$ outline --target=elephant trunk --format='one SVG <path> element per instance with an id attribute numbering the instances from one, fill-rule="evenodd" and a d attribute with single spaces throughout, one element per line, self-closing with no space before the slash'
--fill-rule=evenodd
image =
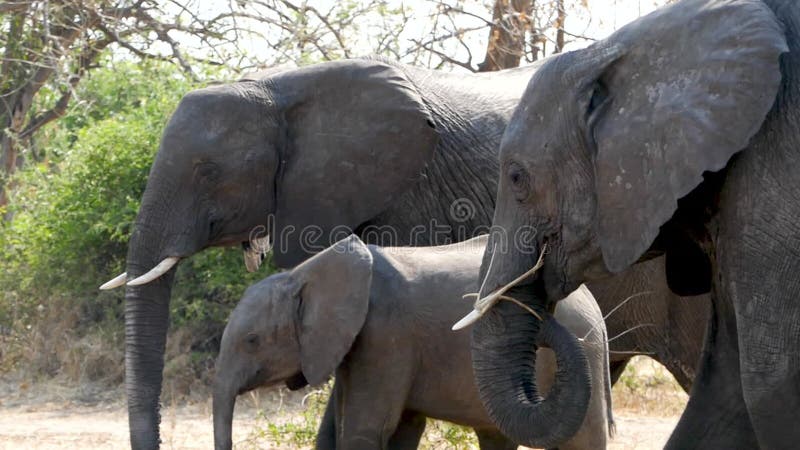
<path id="1" fill-rule="evenodd" d="M 475 324 L 472 334 L 472 355 L 475 377 L 481 399 L 491 418 L 503 433 L 513 441 L 523 445 L 539 448 L 557 447 L 576 433 L 582 424 L 587 410 L 591 391 L 591 379 L 586 357 L 576 338 L 548 314 L 542 323 L 528 312 L 513 303 L 502 301 Z M 539 395 L 535 377 L 536 351 L 534 344 L 552 348 L 557 358 L 557 370 L 555 382 L 545 400 Z"/>
<path id="2" fill-rule="evenodd" d="M 160 417 L 159 410 L 166 338 L 169 321 L 169 302 L 175 269 L 173 268 L 162 276 L 144 285 L 127 287 L 125 301 L 125 369 L 131 448 L 136 449 L 157 449 L 160 443 L 159 428 Z M 149 271 L 163 259 L 161 239 L 152 239 L 162 234 L 164 227 L 152 226 L 146 215 L 141 212 L 130 240 L 127 262 L 127 272 L 130 280 Z"/>
<path id="3" fill-rule="evenodd" d="M 238 392 L 236 388 L 228 385 L 231 383 L 222 382 L 218 380 L 215 384 L 213 396 L 213 422 L 215 450 L 230 450 L 232 447 L 232 425 L 235 403 Z"/>

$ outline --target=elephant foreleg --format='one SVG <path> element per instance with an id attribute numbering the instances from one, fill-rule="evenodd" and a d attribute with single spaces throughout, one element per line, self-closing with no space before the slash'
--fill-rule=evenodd
<path id="1" fill-rule="evenodd" d="M 615 385 L 623 373 L 630 359 L 624 359 L 626 360 L 614 361 L 610 363 L 610 376 L 611 386 Z"/>
<path id="2" fill-rule="evenodd" d="M 479 444 L 481 450 L 512 450 L 517 449 L 517 445 L 509 440 L 498 431 L 496 430 L 480 430 L 476 429 L 475 431 L 478 438 Z"/>
<path id="3" fill-rule="evenodd" d="M 336 446 L 336 435 L 335 412 L 335 393 L 332 391 L 327 403 L 325 411 L 320 423 L 316 440 L 316 444 L 315 448 L 318 450 L 335 450 Z"/>
<path id="4" fill-rule="evenodd" d="M 388 450 L 413 450 L 418 448 L 418 447 L 426 426 L 426 417 L 417 413 L 409 411 L 405 411 L 402 415 L 395 431 L 390 438 L 388 446 Z"/>
<path id="5" fill-rule="evenodd" d="M 720 299 L 712 292 L 712 311 L 698 375 L 693 384 L 689 402 L 677 426 L 666 445 L 666 449 L 712 449 L 757 448 L 757 444 L 744 402 L 740 380 L 738 343 L 736 326 L 730 301 L 726 299 Z"/>
<path id="6" fill-rule="evenodd" d="M 797 277 L 800 267 L 796 251 L 798 245 L 786 243 L 798 242 L 797 238 L 779 239 L 780 235 L 776 231 L 770 234 L 778 242 L 767 252 L 751 252 L 745 250 L 769 248 L 768 242 L 762 242 L 757 246 L 739 246 L 741 261 L 747 261 L 747 265 L 728 261 L 730 277 L 727 281 L 735 309 L 739 333 L 739 366 L 744 399 L 759 446 L 767 449 L 796 448 L 800 439 L 800 429 L 797 425 L 798 412 L 800 412 L 800 304 L 796 295 L 800 292 L 800 281 Z"/>

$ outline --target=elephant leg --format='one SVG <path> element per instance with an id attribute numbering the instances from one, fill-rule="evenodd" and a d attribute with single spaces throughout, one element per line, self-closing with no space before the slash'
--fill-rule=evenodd
<path id="1" fill-rule="evenodd" d="M 339 385 L 335 392 L 336 398 L 337 450 L 387 449 L 391 438 L 395 433 L 401 420 L 412 377 L 408 367 L 398 367 L 390 364 L 389 368 L 398 370 L 390 374 L 364 369 L 364 365 L 356 365 L 359 370 L 350 370 L 341 366 L 337 369 L 336 378 Z M 395 380 L 387 384 L 386 380 Z"/>
<path id="2" fill-rule="evenodd" d="M 713 449 L 758 448 L 742 394 L 739 369 L 739 356 L 736 323 L 730 301 L 716 296 L 716 289 L 712 288 L 712 308 L 698 374 L 693 384 L 688 404 L 666 446 L 667 449 Z"/>
<path id="3" fill-rule="evenodd" d="M 800 291 L 800 280 L 796 277 L 800 270 L 800 262 L 796 250 L 800 244 L 797 236 L 781 239 L 779 230 L 767 235 L 776 241 L 772 247 L 766 242 L 761 242 L 757 245 L 733 245 L 726 249 L 731 260 L 741 258 L 736 265 L 730 260 L 728 281 L 736 310 L 739 337 L 741 381 L 744 399 L 760 448 L 796 448 L 800 438 L 800 429 L 797 425 L 797 416 L 800 409 L 800 303 L 797 296 Z M 759 250 L 769 248 L 768 253 Z"/>
<path id="4" fill-rule="evenodd" d="M 388 446 L 389 450 L 412 450 L 417 449 L 425 429 L 426 425 L 426 417 L 418 413 L 410 411 L 404 411 L 395 431 L 390 438 Z"/>
<path id="5" fill-rule="evenodd" d="M 790 306 L 781 312 L 786 318 L 791 317 L 791 321 L 776 326 L 774 322 L 775 316 L 768 318 L 763 316 L 769 312 L 755 310 L 746 312 L 738 319 L 741 326 L 740 337 L 740 365 L 742 369 L 741 378 L 745 401 L 759 444 L 762 448 L 776 449 L 783 448 L 796 448 L 800 438 L 800 430 L 797 426 L 797 415 L 800 410 L 800 356 L 797 352 L 800 339 L 799 333 L 800 311 L 795 298 L 790 299 L 777 296 L 784 306 Z"/>
<path id="6" fill-rule="evenodd" d="M 328 400 L 318 431 L 315 448 L 318 450 L 335 450 L 336 446 L 336 434 L 335 411 L 335 396 L 336 382 L 334 382 L 334 387 Z"/>
<path id="7" fill-rule="evenodd" d="M 613 387 L 616 383 L 624 372 L 625 369 L 631 358 L 626 359 L 617 361 L 610 362 L 609 367 L 610 365 L 610 380 Z"/>
<path id="8" fill-rule="evenodd" d="M 518 446 L 509 440 L 498 431 L 497 430 L 483 429 L 474 429 L 479 442 L 479 446 L 481 450 L 515 450 Z"/>
<path id="9" fill-rule="evenodd" d="M 693 368 L 697 363 L 697 361 L 692 361 L 687 358 L 682 358 L 683 355 L 678 355 L 676 359 L 668 358 L 661 359 L 658 361 L 666 367 L 666 368 L 686 393 L 691 392 L 691 388 L 695 377 L 693 370 L 687 373 L 686 369 L 690 367 Z M 692 365 L 687 365 L 691 362 Z"/>
<path id="10" fill-rule="evenodd" d="M 659 358 L 681 386 L 685 392 L 689 393 L 697 373 L 697 367 L 701 356 L 705 329 L 709 319 L 710 301 L 708 294 L 691 297 L 672 296 L 667 306 L 668 314 L 668 337 L 663 354 Z"/>

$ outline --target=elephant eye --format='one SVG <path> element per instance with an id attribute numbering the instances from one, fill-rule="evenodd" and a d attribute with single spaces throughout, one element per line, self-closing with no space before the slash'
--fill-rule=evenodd
<path id="1" fill-rule="evenodd" d="M 195 177 L 198 182 L 212 183 L 216 182 L 219 177 L 219 173 L 220 171 L 218 166 L 211 162 L 205 161 L 196 164 L 195 169 Z"/>
<path id="2" fill-rule="evenodd" d="M 527 171 L 518 164 L 513 162 L 508 165 L 507 174 L 510 185 L 518 201 L 523 201 L 528 198 L 529 188 L 529 176 Z"/>
<path id="3" fill-rule="evenodd" d="M 598 81 L 593 86 L 587 109 L 587 117 L 591 117 L 601 109 L 607 102 L 609 95 L 608 90 L 602 82 Z"/>
<path id="4" fill-rule="evenodd" d="M 259 345 L 259 337 L 257 334 L 253 333 L 249 333 L 245 338 L 245 340 L 246 344 L 249 349 L 254 349 L 258 347 Z"/>
<path id="5" fill-rule="evenodd" d="M 586 107 L 585 124 L 584 130 L 586 141 L 592 151 L 596 154 L 596 143 L 594 133 L 595 127 L 604 110 L 608 107 L 611 101 L 609 92 L 606 86 L 602 82 L 598 81 L 593 84 L 588 102 Z"/>

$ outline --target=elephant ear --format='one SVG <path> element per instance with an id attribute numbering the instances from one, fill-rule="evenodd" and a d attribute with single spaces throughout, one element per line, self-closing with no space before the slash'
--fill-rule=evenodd
<path id="1" fill-rule="evenodd" d="M 325 381 L 334 371 L 348 352 L 363 325 L 367 315 L 372 274 L 372 256 L 365 244 L 357 236 L 351 235 L 311 258 L 291 271 L 290 277 L 297 282 L 299 297 L 298 331 L 302 374 L 310 385 L 317 385 Z"/>
<path id="2" fill-rule="evenodd" d="M 276 243 L 273 259 L 281 268 L 291 266 L 329 245 L 344 233 L 348 233 L 387 208 L 396 197 L 409 188 L 432 158 L 438 139 L 431 117 L 416 88 L 398 68 L 378 60 L 346 60 L 315 65 L 280 74 L 272 79 L 274 92 L 282 98 L 288 132 L 278 183 L 274 238 Z"/>
<path id="3" fill-rule="evenodd" d="M 574 54 L 577 63 L 566 76 L 588 87 L 588 105 L 600 105 L 588 114 L 589 141 L 595 145 L 595 177 L 598 206 L 598 233 L 605 264 L 613 272 L 618 272 L 635 262 L 653 242 L 661 225 L 670 219 L 677 207 L 677 201 L 703 181 L 703 171 L 716 171 L 725 167 L 731 156 L 745 148 L 751 138 L 760 128 L 775 100 L 781 82 L 780 55 L 788 50 L 782 28 L 771 10 L 761 0 L 684 0 L 655 12 L 624 27 L 604 41 Z"/>

